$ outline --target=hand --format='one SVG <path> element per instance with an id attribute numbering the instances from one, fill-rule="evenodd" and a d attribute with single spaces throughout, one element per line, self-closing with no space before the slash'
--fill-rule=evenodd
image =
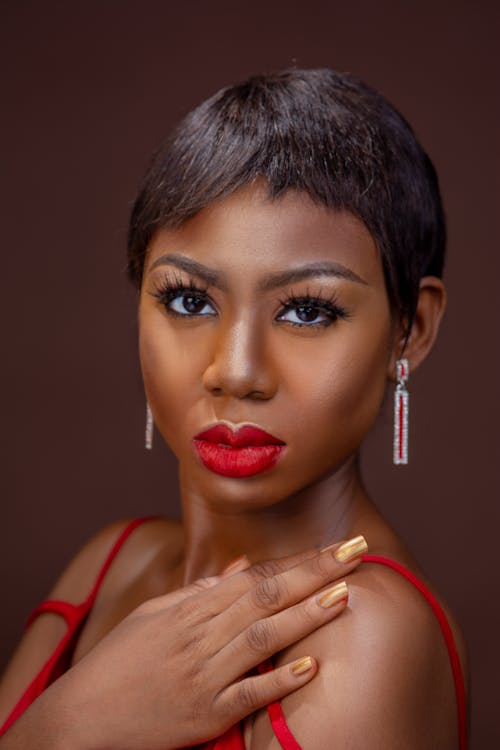
<path id="1" fill-rule="evenodd" d="M 198 744 L 220 735 L 245 716 L 286 695 L 308 682 L 317 673 L 317 663 L 311 658 L 309 670 L 295 673 L 289 664 L 255 677 L 247 674 L 264 660 L 307 635 L 342 612 L 347 603 L 345 583 L 340 589 L 341 599 L 329 607 L 321 606 L 315 598 L 334 582 L 344 577 L 360 563 L 360 557 L 341 563 L 335 558 L 340 542 L 323 551 L 313 550 L 290 557 L 258 563 L 236 573 L 201 579 L 175 592 L 146 601 L 131 613 L 79 662 L 54 684 L 64 696 L 65 723 L 71 727 L 71 741 L 65 746 L 90 750 L 171 750 Z"/>

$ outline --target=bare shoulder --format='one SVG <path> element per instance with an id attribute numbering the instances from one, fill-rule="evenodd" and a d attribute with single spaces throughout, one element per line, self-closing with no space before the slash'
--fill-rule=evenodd
<path id="1" fill-rule="evenodd" d="M 129 536 L 120 549 L 107 572 L 91 611 L 79 638 L 73 654 L 72 665 L 80 660 L 88 651 L 137 606 L 146 600 L 165 593 L 172 589 L 172 575 L 182 558 L 184 546 L 184 537 L 182 525 L 179 521 L 165 518 L 155 518 L 143 523 Z M 130 521 L 119 523 L 119 528 L 114 530 L 114 538 L 125 528 Z"/>
<path id="2" fill-rule="evenodd" d="M 373 750 L 385 748 L 412 750 L 457 750 L 457 723 L 456 700 L 450 662 L 443 635 L 432 609 L 420 592 L 399 574 L 387 567 L 366 563 L 348 575 L 349 605 L 337 618 L 279 654 L 274 660 L 275 667 L 306 655 L 315 656 L 319 665 L 318 673 L 310 682 L 281 701 L 290 729 L 301 746 L 313 750 L 333 746 L 363 750 L 368 746 Z M 255 722 L 252 746 L 272 750 L 279 747 L 272 735 L 267 717 L 260 711 Z M 450 611 L 446 609 L 464 669 L 467 670 L 463 637 Z"/>
<path id="3" fill-rule="evenodd" d="M 103 599 L 112 597 L 112 592 L 130 585 L 151 561 L 162 553 L 167 559 L 176 557 L 182 547 L 182 529 L 180 523 L 174 520 L 160 518 L 148 520 L 136 528 L 123 544 L 110 567 L 102 586 Z M 0 681 L 0 725 L 24 690 L 38 672 L 66 632 L 66 624 L 60 616 L 52 613 L 44 613 L 37 618 L 23 635 Z M 74 604 L 80 604 L 88 596 L 103 565 L 117 540 L 133 519 L 122 519 L 106 525 L 90 537 L 69 562 L 47 594 L 45 598 L 65 601 Z"/>
<path id="4" fill-rule="evenodd" d="M 60 599 L 77 604 L 84 600 L 89 593 L 104 563 L 117 540 L 134 519 L 125 518 L 107 524 L 89 538 L 65 568 L 46 598 Z M 182 535 L 180 523 L 169 518 L 152 518 L 139 525 L 121 547 L 108 572 L 102 586 L 103 590 L 114 585 L 124 585 L 137 574 L 139 568 L 162 548 L 166 546 L 171 548 L 173 555 Z"/>

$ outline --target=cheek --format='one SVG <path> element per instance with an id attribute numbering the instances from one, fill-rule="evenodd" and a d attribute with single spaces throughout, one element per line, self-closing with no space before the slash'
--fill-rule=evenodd
<path id="1" fill-rule="evenodd" d="M 187 410 L 186 395 L 190 393 L 191 399 L 197 387 L 192 348 L 169 335 L 169 330 L 161 319 L 158 323 L 145 314 L 139 323 L 139 352 L 141 369 L 146 395 L 153 411 L 156 425 L 169 445 L 174 437 L 169 434 L 169 429 L 174 430 L 176 425 L 181 424 Z"/>
<path id="2" fill-rule="evenodd" d="M 339 459 L 356 449 L 372 426 L 380 409 L 386 386 L 388 347 L 390 328 L 388 324 L 373 328 L 354 330 L 346 324 L 343 334 L 331 339 L 331 347 L 318 349 L 317 356 L 297 358 L 290 370 L 293 374 L 290 384 L 290 393 L 296 408 L 295 417 L 303 435 L 309 431 L 316 446 L 324 446 L 331 461 L 332 453 Z"/>

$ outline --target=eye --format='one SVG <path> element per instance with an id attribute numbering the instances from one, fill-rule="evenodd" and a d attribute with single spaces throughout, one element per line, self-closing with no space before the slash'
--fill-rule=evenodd
<path id="1" fill-rule="evenodd" d="M 207 306 L 205 299 L 198 295 L 184 293 L 176 296 L 170 302 L 170 311 L 171 311 L 178 315 L 199 315 L 203 314 L 203 311 Z"/>
<path id="2" fill-rule="evenodd" d="M 290 294 L 283 300 L 279 300 L 285 309 L 276 320 L 284 322 L 296 327 L 309 328 L 327 327 L 340 318 L 345 319 L 349 317 L 348 311 L 337 303 L 335 296 L 324 298 L 320 296 L 298 296 Z M 215 316 L 217 312 L 207 312 L 207 308 L 213 308 L 206 293 L 208 289 L 199 287 L 194 279 L 190 279 L 187 286 L 179 277 L 173 281 L 165 277 L 151 294 L 160 301 L 168 315 L 175 317 L 189 318 Z"/>
<path id="3" fill-rule="evenodd" d="M 299 327 L 327 327 L 340 318 L 345 319 L 349 317 L 347 310 L 341 306 L 335 301 L 335 296 L 329 299 L 308 296 L 304 297 L 290 295 L 284 300 L 279 300 L 285 307 L 285 314 L 290 314 L 297 319 L 285 318 L 281 315 L 278 319 Z"/>
<path id="4" fill-rule="evenodd" d="M 288 309 L 287 314 L 291 314 L 296 317 L 299 321 L 280 316 L 279 320 L 286 320 L 294 325 L 314 324 L 319 325 L 319 324 L 328 325 L 332 318 L 324 313 L 319 311 L 316 307 L 309 305 L 297 305 L 295 311 L 292 307 Z M 322 315 L 322 320 L 317 321 L 318 315 Z"/>
<path id="5" fill-rule="evenodd" d="M 189 279 L 189 285 L 185 285 L 180 278 L 176 278 L 174 282 L 165 277 L 156 287 L 155 291 L 151 293 L 164 306 L 167 313 L 175 317 L 195 317 L 204 316 L 203 311 L 208 305 L 206 292 L 208 289 L 199 287 L 193 279 Z M 214 313 L 208 313 L 210 316 Z"/>

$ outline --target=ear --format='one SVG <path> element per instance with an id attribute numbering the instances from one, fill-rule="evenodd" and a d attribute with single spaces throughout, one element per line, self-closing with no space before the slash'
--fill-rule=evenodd
<path id="1" fill-rule="evenodd" d="M 400 328 L 395 338 L 392 354 L 390 359 L 388 376 L 392 380 L 396 380 L 396 360 L 404 356 L 408 361 L 410 375 L 423 362 L 433 347 L 446 306 L 446 289 L 441 279 L 433 276 L 422 277 L 420 282 L 418 302 L 410 334 L 406 346 L 404 346 L 404 337 Z"/>

